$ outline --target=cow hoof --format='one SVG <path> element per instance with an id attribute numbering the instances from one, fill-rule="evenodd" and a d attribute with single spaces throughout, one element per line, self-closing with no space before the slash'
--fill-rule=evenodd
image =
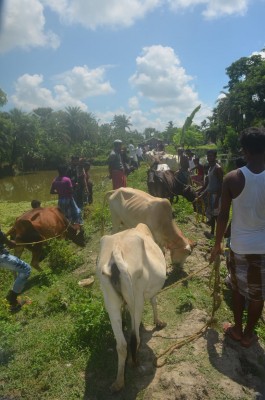
<path id="1" fill-rule="evenodd" d="M 115 393 L 121 390 L 124 386 L 125 385 L 120 383 L 116 381 L 110 386 L 110 389 L 111 393 Z"/>
<path id="2" fill-rule="evenodd" d="M 156 326 L 156 330 L 161 330 L 167 326 L 167 323 L 160 321 L 159 321 L 155 324 Z"/>

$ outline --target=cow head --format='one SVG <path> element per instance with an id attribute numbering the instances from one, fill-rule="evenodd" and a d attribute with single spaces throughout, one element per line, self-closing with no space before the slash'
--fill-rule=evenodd
<path id="1" fill-rule="evenodd" d="M 194 242 L 187 239 L 183 245 L 178 244 L 174 243 L 169 244 L 167 247 L 170 251 L 171 258 L 172 264 L 179 266 L 182 266 L 189 255 L 191 255 L 193 248 L 197 245 Z"/>
<path id="2" fill-rule="evenodd" d="M 74 227 L 70 225 L 67 230 L 66 234 L 66 238 L 72 241 L 76 244 L 81 247 L 85 247 L 85 238 L 84 231 L 82 228 L 78 233 L 77 231 Z"/>
<path id="3" fill-rule="evenodd" d="M 182 193 L 183 197 L 184 197 L 190 202 L 194 202 L 197 197 L 195 190 L 191 187 L 193 186 L 188 185 L 184 185 L 183 194 Z"/>

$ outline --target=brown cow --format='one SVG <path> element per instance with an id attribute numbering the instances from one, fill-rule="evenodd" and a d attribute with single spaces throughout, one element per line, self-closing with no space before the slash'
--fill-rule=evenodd
<path id="1" fill-rule="evenodd" d="M 172 204 L 175 196 L 181 195 L 185 198 L 190 202 L 194 202 L 197 197 L 195 190 L 189 185 L 184 184 L 178 177 L 178 172 L 174 172 L 170 170 L 162 171 L 157 171 L 155 166 L 150 168 L 147 172 L 147 180 L 148 192 L 153 196 L 158 197 L 165 198 L 169 199 L 171 204 Z"/>
<path id="2" fill-rule="evenodd" d="M 191 254 L 192 248 L 195 244 L 185 237 L 176 224 L 172 217 L 172 210 L 170 202 L 166 199 L 154 197 L 147 193 L 137 189 L 129 188 L 119 188 L 119 189 L 107 192 L 105 198 L 108 198 L 112 219 L 113 233 L 118 232 L 121 228 L 133 228 L 139 223 L 143 223 L 147 225 L 152 233 L 156 242 L 161 248 L 165 247 L 170 250 L 172 263 L 182 265 L 189 254 Z"/>
<path id="3" fill-rule="evenodd" d="M 32 256 L 31 265 L 38 270 L 41 271 L 39 265 L 43 244 L 46 244 L 45 240 L 53 237 L 64 238 L 71 240 L 76 244 L 80 246 L 85 246 L 84 233 L 82 229 L 78 234 L 58 207 L 46 207 L 44 208 L 36 208 L 26 212 L 16 219 L 16 221 L 11 229 L 6 233 L 9 235 L 18 243 L 24 244 L 15 248 L 15 256 L 20 257 L 25 247 L 32 252 Z"/>

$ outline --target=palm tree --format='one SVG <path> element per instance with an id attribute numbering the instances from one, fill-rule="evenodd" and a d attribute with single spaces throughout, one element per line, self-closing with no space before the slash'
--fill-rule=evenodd
<path id="1" fill-rule="evenodd" d="M 65 122 L 68 133 L 73 143 L 75 143 L 79 142 L 82 136 L 82 125 L 81 123 L 83 111 L 78 107 L 72 107 L 70 106 L 65 108 Z"/>
<path id="2" fill-rule="evenodd" d="M 132 125 L 130 121 L 130 116 L 129 118 L 124 115 L 115 115 L 111 124 L 113 126 L 115 134 L 116 134 L 122 138 L 125 138 L 127 133 L 126 128 L 129 132 Z"/>

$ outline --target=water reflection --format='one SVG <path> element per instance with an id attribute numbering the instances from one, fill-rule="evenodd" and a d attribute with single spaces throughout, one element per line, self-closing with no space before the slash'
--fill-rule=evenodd
<path id="1" fill-rule="evenodd" d="M 13 177 L 7 177 L 0 179 L 0 201 L 18 202 L 25 201 L 29 201 L 29 202 L 33 199 L 38 199 L 41 201 L 48 201 L 53 200 L 57 197 L 49 193 L 52 180 L 58 175 L 58 171 L 42 171 L 34 173 L 30 173 Z M 92 167 L 91 170 L 91 177 L 94 183 L 97 183 L 102 178 L 102 174 L 107 173 L 107 167 Z"/>

